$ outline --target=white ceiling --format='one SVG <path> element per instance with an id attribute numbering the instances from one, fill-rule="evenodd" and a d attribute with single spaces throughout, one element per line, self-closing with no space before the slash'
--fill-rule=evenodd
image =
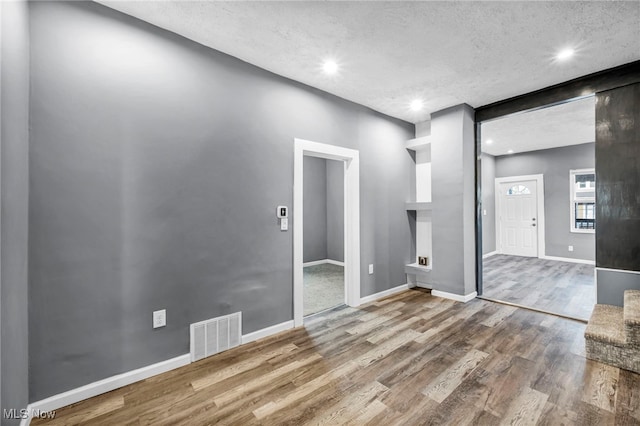
<path id="1" fill-rule="evenodd" d="M 481 127 L 482 145 L 482 151 L 495 156 L 508 154 L 509 149 L 514 153 L 594 142 L 595 138 L 595 96 L 586 98 L 546 108 L 521 113 L 482 123 Z M 488 144 L 489 139 L 492 143 Z"/>
<path id="2" fill-rule="evenodd" d="M 640 59 L 640 2 L 562 2 L 401 2 L 391 1 L 369 2 L 314 2 L 122 1 L 105 0 L 101 3 L 273 72 L 307 84 L 389 115 L 414 123 L 428 119 L 431 113 L 462 102 L 477 107 L 594 72 Z M 341 68 L 338 76 L 328 77 L 321 72 L 324 58 L 335 58 Z M 557 62 L 553 56 L 564 47 L 575 47 L 576 55 L 567 62 Z M 411 112 L 407 106 L 414 98 L 423 98 L 426 108 L 420 113 Z"/>

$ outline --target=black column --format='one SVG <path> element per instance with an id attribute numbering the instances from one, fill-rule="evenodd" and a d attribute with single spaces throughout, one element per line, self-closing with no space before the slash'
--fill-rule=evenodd
<path id="1" fill-rule="evenodd" d="M 640 271 L 640 83 L 637 83 L 598 93 L 596 105 L 596 267 L 618 269 Z"/>

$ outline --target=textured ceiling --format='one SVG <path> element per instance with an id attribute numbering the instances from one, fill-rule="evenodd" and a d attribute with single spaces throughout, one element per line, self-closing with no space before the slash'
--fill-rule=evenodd
<path id="1" fill-rule="evenodd" d="M 99 1 L 106 5 L 273 72 L 310 85 L 392 116 L 415 123 L 428 119 L 431 113 L 463 102 L 476 107 L 541 88 L 594 72 L 640 59 L 640 2 L 395 2 L 287 2 Z M 332 57 L 340 64 L 339 76 L 329 77 L 321 72 L 322 60 Z M 575 47 L 576 55 L 569 61 L 559 62 L 554 59 L 555 52 L 565 47 Z M 421 113 L 410 112 L 408 105 L 415 97 L 424 99 L 425 108 Z"/>
<path id="2" fill-rule="evenodd" d="M 482 143 L 482 151 L 495 156 L 508 154 L 510 148 L 515 153 L 593 142 L 595 141 L 595 96 L 586 98 L 546 108 L 521 113 L 482 123 L 481 127 Z M 492 144 L 487 144 L 487 140 L 491 140 Z"/>

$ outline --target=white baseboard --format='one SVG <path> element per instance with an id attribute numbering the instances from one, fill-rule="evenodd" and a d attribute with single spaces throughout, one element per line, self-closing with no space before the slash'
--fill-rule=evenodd
<path id="1" fill-rule="evenodd" d="M 31 414 L 35 412 L 48 412 L 116 389 L 177 368 L 190 364 L 191 360 L 190 354 L 185 354 L 174 358 L 114 376 L 74 389 L 55 395 L 28 405 L 27 410 L 29 417 L 21 421 L 20 426 L 29 426 L 31 419 Z M 290 320 L 242 336 L 242 345 L 289 329 L 294 328 L 294 321 Z"/>
<path id="2" fill-rule="evenodd" d="M 483 254 L 482 258 L 485 259 L 498 254 L 500 253 L 497 251 L 493 251 L 485 254 Z"/>
<path id="3" fill-rule="evenodd" d="M 465 295 L 460 295 L 446 292 L 437 290 L 432 290 L 431 293 L 434 296 L 449 299 L 466 303 L 467 302 L 477 297 L 477 292 L 473 292 L 469 294 Z"/>
<path id="4" fill-rule="evenodd" d="M 417 287 L 425 289 L 432 289 L 432 285 L 430 284 L 425 283 L 417 281 L 416 286 Z"/>
<path id="5" fill-rule="evenodd" d="M 180 356 L 134 370 L 120 374 L 73 389 L 30 404 L 28 405 L 27 409 L 30 414 L 35 411 L 46 412 L 54 410 L 113 390 L 145 379 L 189 364 L 191 360 L 190 354 L 185 354 Z M 30 425 L 30 419 L 23 419 L 24 425 Z"/>
<path id="6" fill-rule="evenodd" d="M 596 267 L 595 269 L 598 271 L 608 271 L 620 273 L 633 274 L 640 274 L 640 271 L 626 270 L 617 269 L 601 267 Z"/>
<path id="7" fill-rule="evenodd" d="M 303 263 L 303 267 L 316 266 L 316 265 L 327 264 L 331 264 L 339 266 L 344 266 L 344 262 L 334 260 L 330 259 L 322 259 L 320 260 L 307 262 Z"/>
<path id="8" fill-rule="evenodd" d="M 294 328 L 294 320 L 284 322 L 262 329 L 256 331 L 242 336 L 242 344 L 249 343 L 262 338 L 270 336 L 274 334 Z"/>
<path id="9" fill-rule="evenodd" d="M 558 261 L 574 263 L 593 265 L 595 265 L 595 261 L 589 260 L 570 258 L 559 257 L 553 256 L 546 256 L 546 255 L 541 257 L 541 259 Z"/>
<path id="10" fill-rule="evenodd" d="M 326 260 L 328 259 L 324 259 L 322 260 L 312 261 L 303 263 L 303 267 L 315 266 L 318 265 L 327 263 Z"/>
<path id="11" fill-rule="evenodd" d="M 410 289 L 410 284 L 404 284 L 399 286 L 380 292 L 367 296 L 361 298 L 360 300 L 361 304 L 365 304 L 397 293 Z"/>

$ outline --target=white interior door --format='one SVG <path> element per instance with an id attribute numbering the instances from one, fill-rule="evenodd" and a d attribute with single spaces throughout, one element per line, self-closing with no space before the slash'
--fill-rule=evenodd
<path id="1" fill-rule="evenodd" d="M 500 205 L 499 215 L 501 252 L 504 254 L 533 257 L 537 257 L 538 249 L 537 196 L 537 182 L 532 180 L 513 182 L 502 182 L 499 189 Z"/>

